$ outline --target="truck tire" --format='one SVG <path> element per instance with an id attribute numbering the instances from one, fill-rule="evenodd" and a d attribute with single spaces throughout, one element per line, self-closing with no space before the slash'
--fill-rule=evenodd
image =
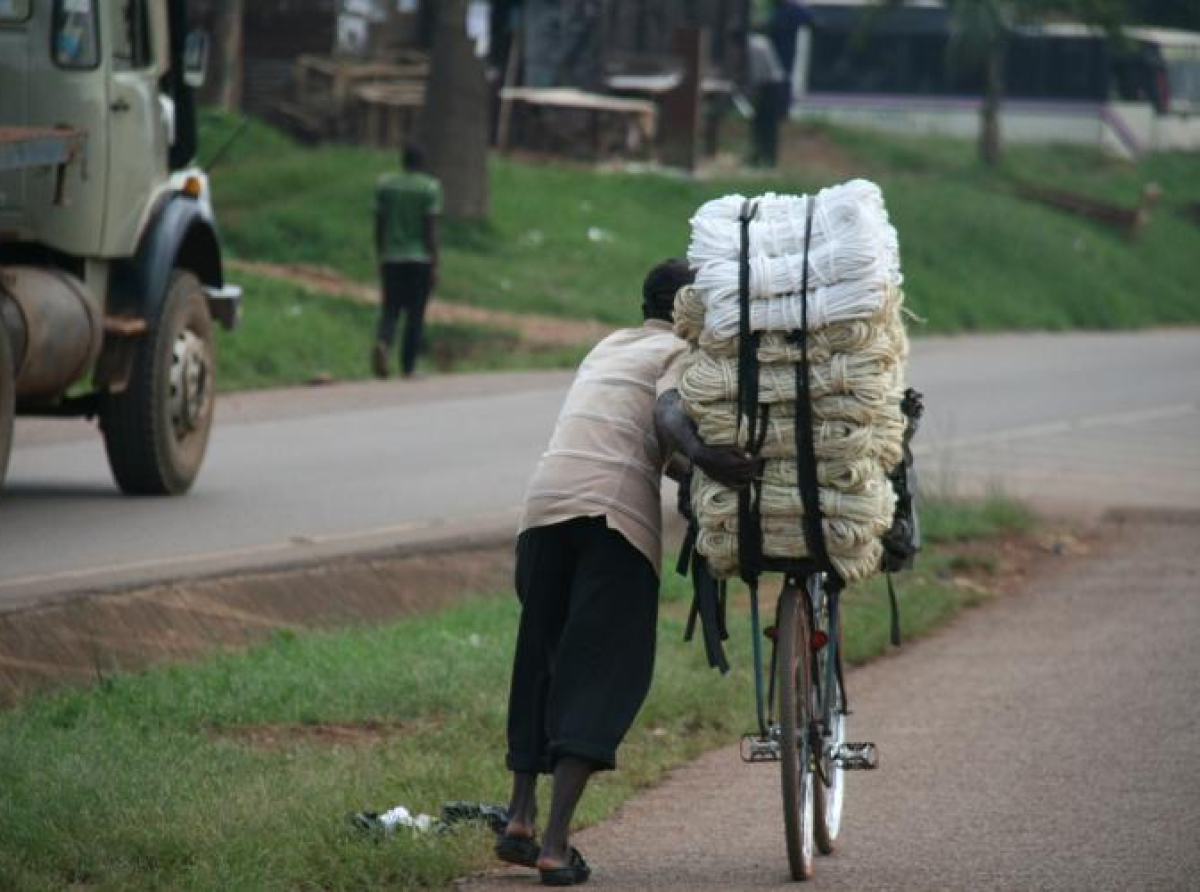
<path id="1" fill-rule="evenodd" d="M 4 324 L 0 322 L 0 489 L 3 486 L 12 444 L 15 409 L 15 375 L 14 360 Z"/>
<path id="2" fill-rule="evenodd" d="M 213 418 L 216 376 L 213 328 L 204 291 L 193 273 L 177 270 L 171 274 L 166 297 L 157 319 L 148 320 L 149 328 L 138 347 L 129 384 L 124 392 L 107 396 L 100 415 L 109 465 L 122 492 L 139 495 L 175 495 L 185 493 L 194 481 L 203 462 Z"/>

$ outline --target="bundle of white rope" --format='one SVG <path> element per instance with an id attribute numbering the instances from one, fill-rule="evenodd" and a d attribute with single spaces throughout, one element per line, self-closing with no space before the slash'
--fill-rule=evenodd
<path id="1" fill-rule="evenodd" d="M 905 418 L 900 410 L 909 345 L 902 321 L 898 241 L 877 186 L 862 179 L 820 191 L 813 208 L 806 295 L 800 293 L 804 272 L 804 226 L 812 198 L 769 194 L 759 197 L 749 231 L 750 329 L 756 332 L 759 371 L 757 443 L 749 443 L 749 424 L 738 408 L 740 308 L 738 282 L 743 196 L 730 196 L 705 204 L 693 218 L 689 259 L 697 272 L 695 284 L 676 295 L 675 331 L 693 345 L 679 387 L 685 409 L 706 443 L 754 448 L 766 460 L 755 498 L 761 520 L 763 554 L 769 558 L 795 559 L 807 556 L 797 462 L 796 423 L 796 365 L 802 354 L 794 334 L 807 316 L 806 346 L 816 468 L 826 550 L 837 571 L 849 582 L 877 572 L 882 551 L 879 538 L 891 525 L 896 499 L 887 474 L 901 458 Z M 691 495 L 699 527 L 697 547 L 719 577 L 738 570 L 738 494 L 696 472 Z"/>
<path id="2" fill-rule="evenodd" d="M 862 580 L 877 572 L 882 555 L 882 546 L 877 537 L 860 546 L 850 545 L 840 552 L 831 521 L 827 520 L 822 524 L 826 535 L 826 548 L 832 562 L 845 580 L 850 581 Z M 738 569 L 738 532 L 719 528 L 701 526 L 697 536 L 696 548 L 708 560 L 711 570 L 718 578 L 734 575 Z M 784 530 L 776 526 L 768 527 L 764 522 L 763 531 L 763 553 L 766 557 L 787 560 L 808 557 L 803 536 L 798 524 L 788 524 Z"/>
<path id="3" fill-rule="evenodd" d="M 683 340 L 694 342 L 698 340 L 703 331 L 705 312 L 705 306 L 702 298 L 693 286 L 689 285 L 679 290 L 675 296 L 673 313 L 674 329 L 676 336 Z M 732 338 L 734 345 L 734 351 L 736 354 L 736 338 Z"/>
<path id="4" fill-rule="evenodd" d="M 863 457 L 873 459 L 889 470 L 902 458 L 901 438 L 904 430 L 905 420 L 898 403 L 873 414 L 868 425 L 840 418 L 815 418 L 813 427 L 814 449 L 818 463 L 852 461 Z M 736 409 L 732 403 L 718 403 L 707 406 L 696 420 L 699 434 L 704 441 L 712 445 L 737 445 L 745 449 L 750 449 L 748 424 L 739 424 Z M 785 416 L 779 412 L 770 412 L 760 423 L 758 434 L 762 444 L 757 454 L 767 458 L 794 458 L 797 454 L 794 417 Z M 695 406 L 685 395 L 685 411 L 689 404 Z M 819 401 L 814 401 L 814 417 Z"/>
<path id="5" fill-rule="evenodd" d="M 852 280 L 812 289 L 807 292 L 807 315 L 808 331 L 818 330 L 832 323 L 874 319 L 886 314 L 900 295 L 899 287 L 881 277 L 870 279 Z M 749 308 L 751 330 L 763 332 L 791 332 L 801 329 L 805 311 L 800 293 L 754 299 Z M 704 332 L 716 338 L 736 338 L 740 325 L 740 311 L 737 287 L 704 290 L 700 280 L 701 273 L 697 278 L 696 290 L 700 292 L 705 304 Z"/>
<path id="6" fill-rule="evenodd" d="M 810 332 L 806 342 L 810 362 L 816 364 L 827 362 L 833 353 L 850 353 L 870 349 L 877 349 L 895 357 L 900 364 L 907 360 L 909 347 L 906 333 L 903 326 L 887 322 L 893 309 L 899 306 L 902 296 L 898 288 L 889 293 L 877 319 L 883 318 L 884 322 L 868 320 L 845 322 Z M 761 364 L 800 362 L 801 352 L 799 346 L 788 335 L 777 332 L 762 332 L 757 355 Z M 703 329 L 703 304 L 698 296 L 694 299 L 700 303 L 700 321 L 690 323 L 692 332 L 697 328 L 701 331 L 698 336 L 684 337 L 677 324 L 677 333 L 686 340 L 692 341 L 706 354 L 712 356 L 734 357 L 738 356 L 738 340 L 737 335 L 718 337 Z M 678 297 L 676 313 L 680 310 Z"/>
<path id="7" fill-rule="evenodd" d="M 752 300 L 796 293 L 805 287 L 811 291 L 840 284 L 857 283 L 878 283 L 881 287 L 887 284 L 901 284 L 899 271 L 893 268 L 893 258 L 877 253 L 864 253 L 856 256 L 852 267 L 839 266 L 820 252 L 807 257 L 808 279 L 804 280 L 805 258 L 801 253 L 776 256 L 758 255 L 748 259 L 749 291 Z M 697 275 L 695 284 L 704 293 L 723 293 L 731 291 L 736 295 L 739 285 L 739 261 L 718 259 L 704 263 Z"/>
<path id="8" fill-rule="evenodd" d="M 883 255 L 898 270 L 898 238 L 888 219 L 881 192 L 875 184 L 859 179 L 821 190 L 816 196 L 809 247 L 811 274 L 834 277 L 826 281 L 838 281 L 873 263 Z M 754 217 L 749 226 L 749 252 L 751 256 L 777 257 L 803 254 L 806 217 L 811 199 L 806 196 L 782 196 L 769 193 L 758 198 Z M 746 199 L 740 195 L 733 195 L 705 203 L 691 220 L 692 236 L 687 258 L 697 268 L 717 260 L 737 260 L 740 252 L 740 218 Z"/>
<path id="9" fill-rule="evenodd" d="M 826 361 L 812 366 L 809 383 L 811 396 L 817 398 L 850 393 L 859 401 L 874 407 L 880 407 L 890 400 L 895 401 L 900 369 L 896 358 L 886 343 L 876 343 L 859 352 L 831 354 Z M 738 391 L 738 369 L 736 358 L 715 356 L 699 351 L 681 374 L 682 388 L 692 401 L 708 403 L 736 399 Z M 759 383 L 759 402 L 769 404 L 794 402 L 797 397 L 797 381 L 794 367 L 789 364 L 772 362 L 761 365 Z"/>
<path id="10" fill-rule="evenodd" d="M 891 487 L 874 478 L 858 492 L 846 492 L 827 486 L 819 486 L 819 498 L 822 514 L 826 517 L 837 517 L 853 521 L 876 529 L 876 535 L 883 530 L 877 529 L 880 523 L 890 523 L 895 504 L 895 494 Z M 737 520 L 738 497 L 736 492 L 719 485 L 698 473 L 694 476 L 692 486 L 693 506 L 712 521 Z M 798 487 L 778 484 L 764 483 L 758 496 L 762 518 L 803 517 L 804 509 Z"/>

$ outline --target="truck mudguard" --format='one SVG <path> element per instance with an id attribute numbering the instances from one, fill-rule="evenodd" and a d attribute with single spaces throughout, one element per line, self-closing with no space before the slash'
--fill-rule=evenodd
<path id="1" fill-rule="evenodd" d="M 187 195 L 177 194 L 166 199 L 155 212 L 141 239 L 135 254 L 131 259 L 114 264 L 110 292 L 113 301 L 108 312 L 140 316 L 151 322 L 157 317 L 165 297 L 171 272 L 176 268 L 186 269 L 194 273 L 205 286 L 220 289 L 224 284 L 221 256 L 216 234 L 211 223 L 203 214 L 199 204 Z"/>

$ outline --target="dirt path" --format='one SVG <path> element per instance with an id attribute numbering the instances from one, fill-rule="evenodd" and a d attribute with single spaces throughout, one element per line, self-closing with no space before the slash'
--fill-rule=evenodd
<path id="1" fill-rule="evenodd" d="M 427 318 L 433 322 L 470 323 L 506 328 L 518 332 L 523 346 L 530 348 L 570 347 L 593 344 L 611 331 L 612 327 L 599 322 L 572 320 L 533 314 L 521 314 L 445 302 L 434 298 L 429 305 Z M 326 294 L 364 304 L 378 305 L 378 288 L 348 279 L 328 267 L 296 264 L 290 265 L 235 260 L 229 262 L 232 268 L 296 285 L 311 292 Z"/>
<path id="2" fill-rule="evenodd" d="M 1200 671 L 1200 583 L 1193 554 L 1200 537 L 1200 515 L 1144 516 L 1110 527 L 1113 543 L 1085 560 L 1068 561 L 1032 582 L 1022 593 L 963 615 L 951 628 L 850 675 L 851 737 L 879 743 L 882 770 L 850 775 L 840 852 L 817 863 L 816 887 L 856 889 L 1192 889 L 1200 872 L 1200 765 L 1200 700 L 1194 694 Z M 733 747 L 705 755 L 575 840 L 594 866 L 592 888 L 795 889 L 788 880 L 776 767 L 743 765 Z M 515 890 L 536 883 L 530 872 L 510 871 L 466 882 L 470 889 Z"/>

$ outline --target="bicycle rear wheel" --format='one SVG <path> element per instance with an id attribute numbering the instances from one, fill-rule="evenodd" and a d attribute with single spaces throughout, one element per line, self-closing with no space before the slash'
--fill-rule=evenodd
<path id="1" fill-rule="evenodd" d="M 844 799 L 844 768 L 834 760 L 846 740 L 846 721 L 844 697 L 837 668 L 841 649 L 841 624 L 833 615 L 835 608 L 827 598 L 819 575 L 809 579 L 810 602 L 813 606 L 814 628 L 825 635 L 826 643 L 816 651 L 815 660 L 817 676 L 817 714 L 821 727 L 821 751 L 815 755 L 815 762 L 820 768 L 814 789 L 815 839 L 819 853 L 827 855 L 834 851 L 840 828 Z"/>
<path id="2" fill-rule="evenodd" d="M 840 683 L 835 678 L 830 694 L 833 702 L 829 703 L 830 728 L 824 741 L 826 753 L 822 758 L 825 780 L 818 778 L 814 786 L 815 837 L 818 850 L 825 855 L 831 854 L 835 849 L 841 823 L 844 799 L 844 768 L 827 755 L 837 752 L 845 741 L 845 731 L 846 723 L 842 693 Z"/>
<path id="3" fill-rule="evenodd" d="M 802 591 L 787 583 L 780 596 L 777 629 L 777 660 L 780 731 L 781 776 L 785 831 L 789 864 L 793 880 L 806 880 L 813 876 L 815 807 L 813 762 L 810 741 L 810 731 L 814 714 L 811 645 L 808 611 Z"/>

